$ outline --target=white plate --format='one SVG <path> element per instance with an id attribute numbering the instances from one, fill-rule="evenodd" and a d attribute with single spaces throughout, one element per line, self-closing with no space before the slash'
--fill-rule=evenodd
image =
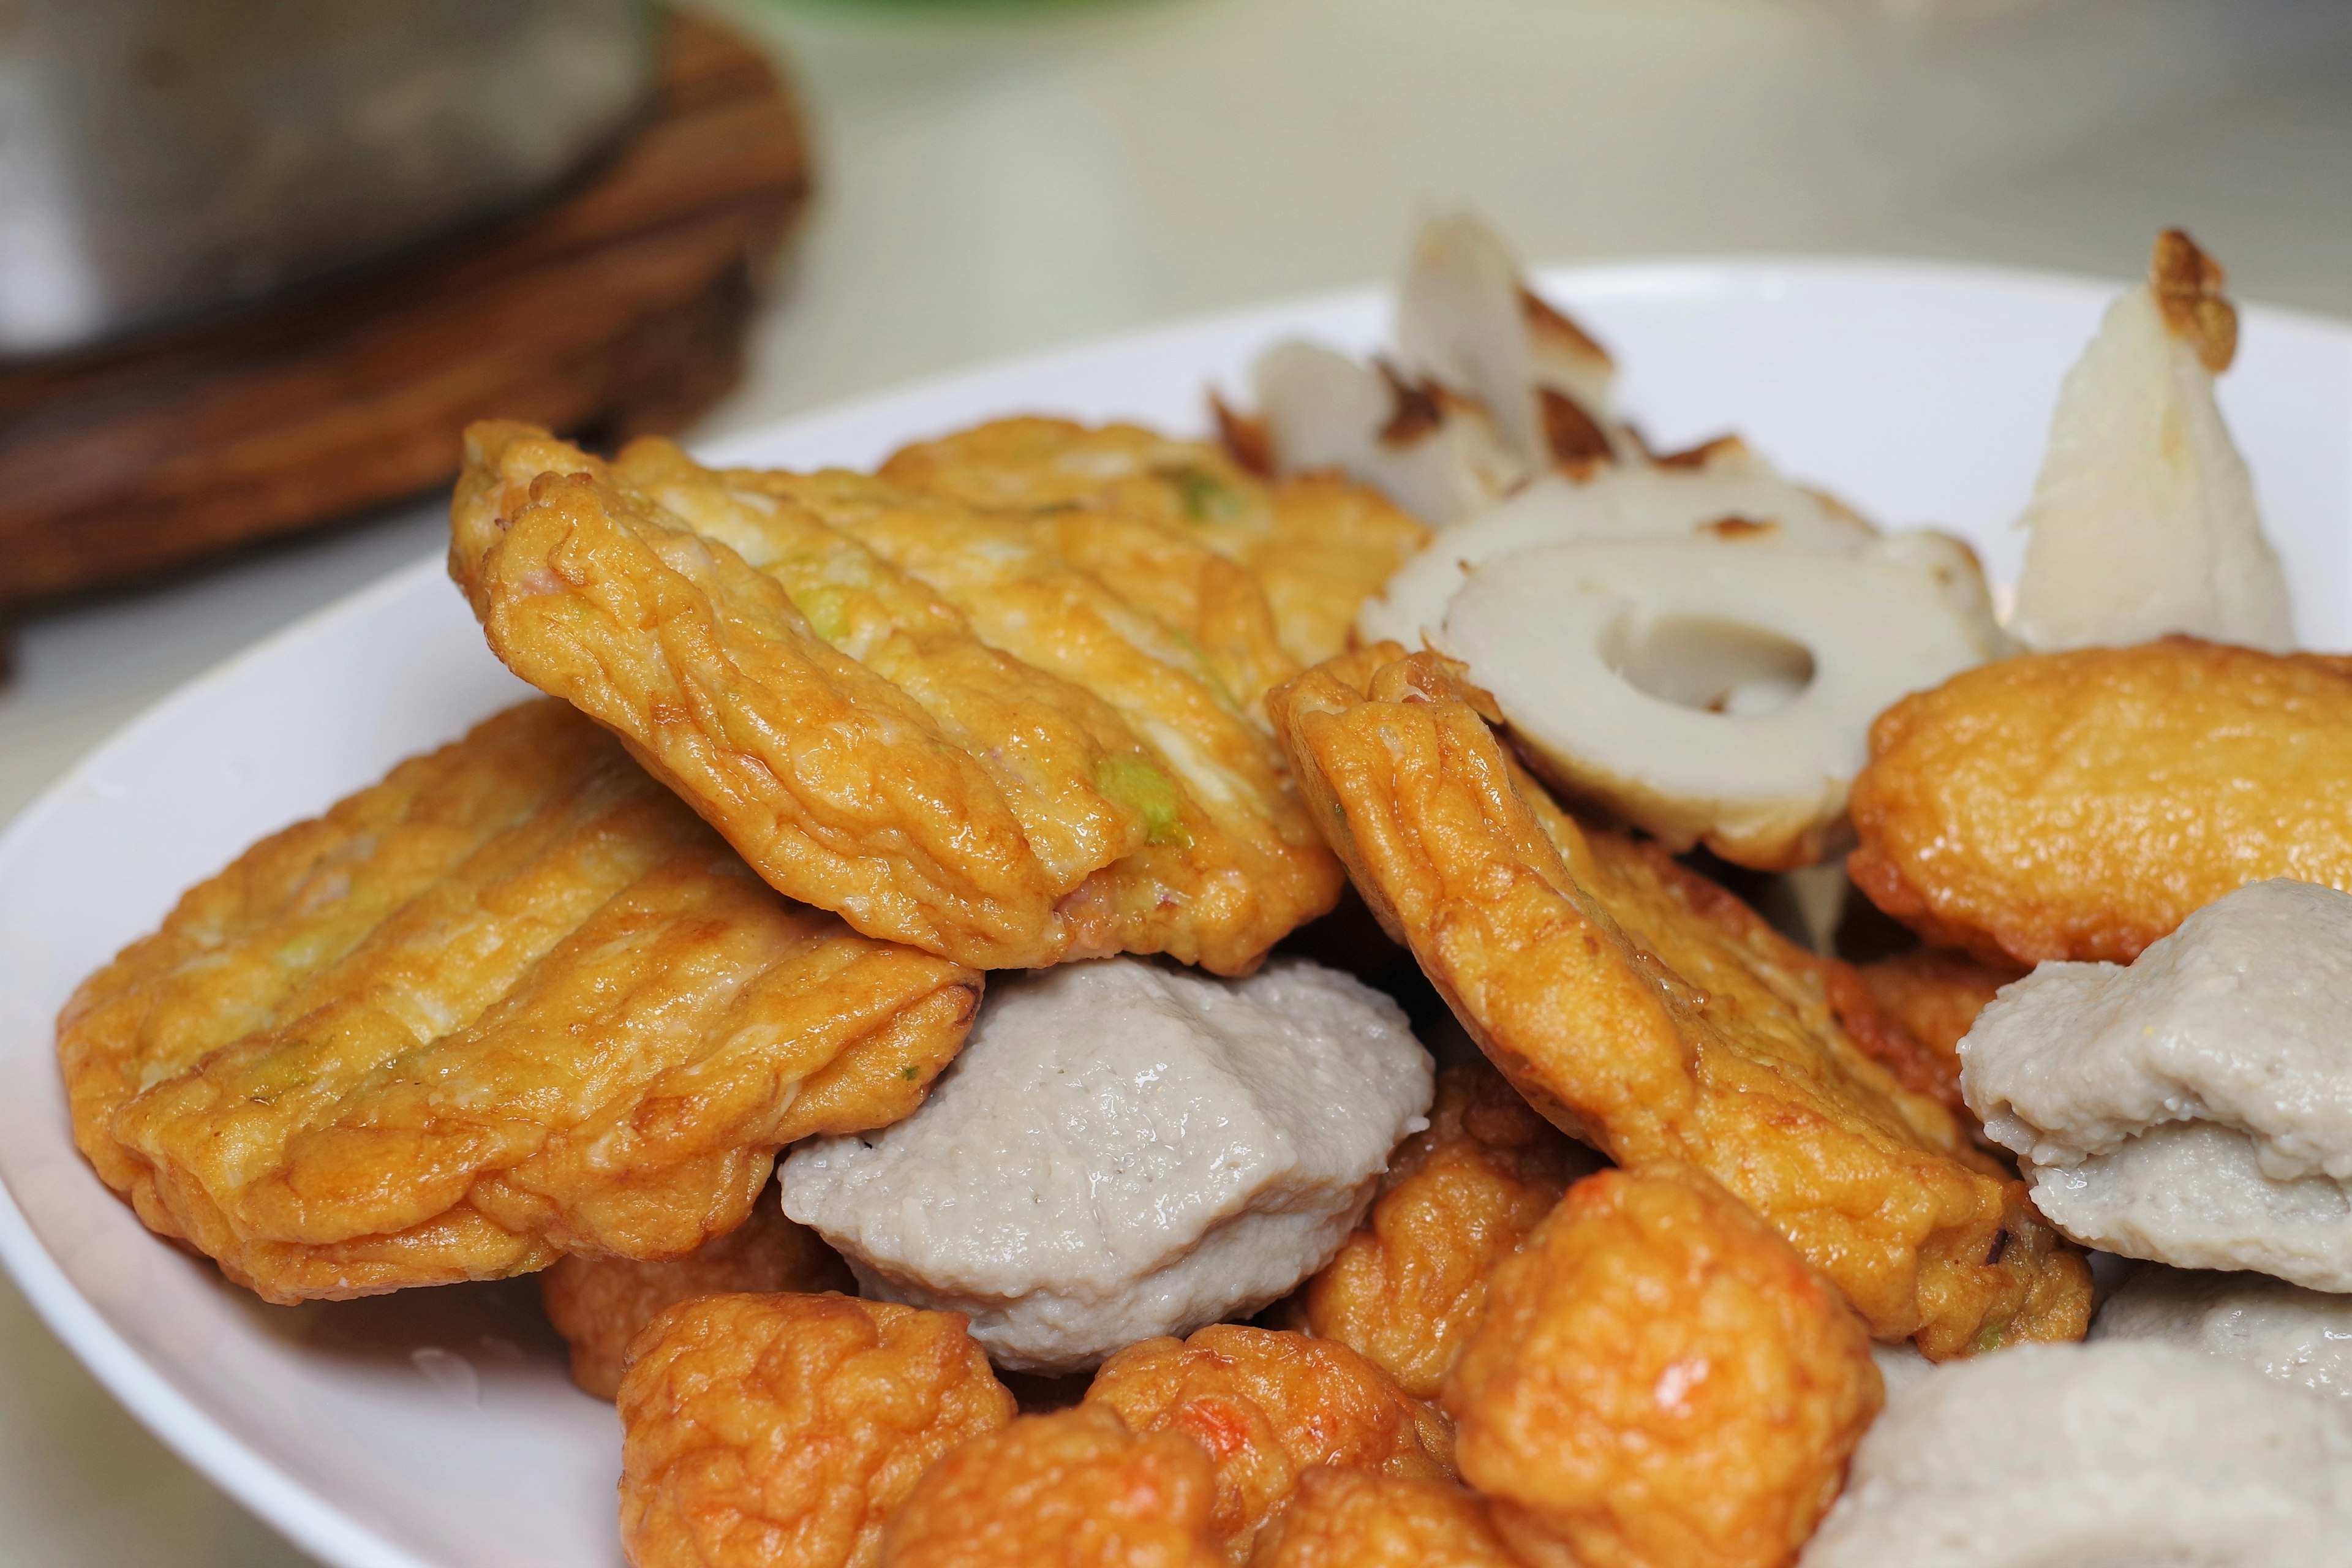
<path id="1" fill-rule="evenodd" d="M 525 1281 L 287 1309 L 265 1307 L 145 1232 L 73 1152 L 52 1053 L 51 1020 L 73 985 L 256 837 L 320 808 L 524 692 L 493 660 L 438 561 L 421 562 L 198 679 L 98 750 L 0 837 L 0 1254 L 39 1312 L 118 1398 L 188 1460 L 316 1556 L 350 1568 L 589 1568 L 619 1561 L 612 1506 L 619 1435 L 610 1408 L 572 1390 Z M 1655 438 L 1676 444 L 1735 427 L 1790 472 L 1832 487 L 1885 524 L 1941 522 L 1977 542 L 1997 579 L 2014 575 L 2020 545 L 2006 525 L 2028 494 L 2059 376 L 2086 341 L 2112 286 L 1980 271 L 1871 265 L 1721 263 L 1559 271 L 1543 280 L 1619 354 L 1625 403 Z M 1197 428 L 1206 383 L 1237 386 L 1250 356 L 1278 336 L 1301 332 L 1356 349 L 1376 344 L 1386 310 L 1366 293 L 1238 313 L 982 371 L 728 442 L 715 457 L 783 465 L 868 464 L 901 442 L 1003 413 L 1047 411 Z M 2324 321 L 2252 310 L 2223 398 L 2292 576 L 2305 641 L 2326 648 L 2352 645 L 2352 330 Z"/>

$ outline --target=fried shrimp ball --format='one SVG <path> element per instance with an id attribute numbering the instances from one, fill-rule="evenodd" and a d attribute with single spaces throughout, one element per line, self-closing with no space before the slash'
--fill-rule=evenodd
<path id="1" fill-rule="evenodd" d="M 1493 1280 L 1486 1312 L 1448 1380 L 1443 1401 L 1458 1424 L 1458 1458 L 1466 1481 L 1492 1500 L 1497 1529 L 1531 1563 L 1581 1568 L 1767 1568 L 1790 1562 L 1836 1496 L 1846 1460 L 1881 1404 L 1882 1387 L 1861 1322 L 1782 1239 L 1710 1179 L 1694 1174 L 1606 1171 L 1581 1181 Z"/>
<path id="2" fill-rule="evenodd" d="M 1549 1211 L 1572 1179 L 1594 1169 L 1599 1158 L 1550 1126 L 1484 1062 L 1463 1062 L 1442 1069 L 1429 1129 L 1406 1141 L 1392 1158 L 1381 1197 L 1334 1259 L 1311 1279 L 1304 1295 L 1304 1322 L 1314 1336 L 1338 1341 L 1364 1354 L 1415 1397 L 1433 1398 L 1485 1304 L 1489 1273 Z"/>
<path id="3" fill-rule="evenodd" d="M 1883 910 L 1939 946 L 1965 948 L 1988 963 L 2029 967 L 2048 960 L 2129 962 L 2193 911 L 2249 883 L 2281 876 L 2352 891 L 2352 659 L 2308 654 L 2282 655 L 2174 637 L 2146 644 L 2037 655 L 1982 666 L 1894 705 L 1872 725 L 1869 763 L 1855 784 L 1851 813 L 1859 845 L 1847 862 L 1853 880 Z"/>
<path id="4" fill-rule="evenodd" d="M 1402 1392 L 1372 1363 L 1344 1346 L 1288 1332 L 1220 1323 L 1185 1340 L 1154 1339 L 1131 1346 L 1104 1363 L 1085 1402 L 1115 1409 L 1136 1432 L 1175 1432 L 1195 1439 L 1212 1456 L 1216 1474 L 1215 1537 L 1230 1563 L 1246 1562 L 1260 1529 L 1308 1468 L 1329 1464 L 1427 1480 L 1452 1479 L 1451 1436 L 1442 1414 Z"/>
<path id="5" fill-rule="evenodd" d="M 1108 1406 L 1094 1405 L 1019 1418 L 1003 1430 L 967 1442 L 934 1465 L 885 1528 L 881 1568 L 1215 1568 L 1223 1560 L 1210 1535 L 1216 1481 L 1207 1455 L 1196 1442 L 1169 1432 L 1138 1436 Z"/>
<path id="6" fill-rule="evenodd" d="M 764 1195 L 744 1225 L 711 1239 L 685 1258 L 667 1262 L 640 1262 L 625 1258 L 566 1256 L 538 1276 L 543 1307 L 552 1326 L 569 1345 L 572 1380 L 582 1390 L 602 1399 L 614 1399 L 623 1375 L 626 1350 L 640 1331 L 668 1306 L 709 1294 L 855 1291 L 848 1266 L 814 1232 L 785 1217 L 773 1194 Z"/>
<path id="7" fill-rule="evenodd" d="M 1520 1568 L 1520 1563 L 1496 1533 L 1484 1501 L 1460 1486 L 1332 1467 L 1318 1467 L 1303 1473 L 1291 1498 L 1259 1536 L 1249 1568 Z"/>
<path id="8" fill-rule="evenodd" d="M 1628 1166 L 1705 1170 L 1762 1215 L 1838 1288 L 1879 1338 L 1910 1338 L 1938 1360 L 2025 1339 L 2080 1338 L 2091 1307 L 2088 1268 L 2032 1209 L 2024 1187 L 1976 1149 L 1948 1110 L 1901 1085 L 1856 1039 L 1852 1024 L 1872 1005 L 1865 986 L 1836 994 L 1838 970 L 1777 934 L 1753 910 L 1648 843 L 1577 823 L 1513 762 L 1493 732 L 1493 706 L 1445 659 L 1385 644 L 1332 661 L 1278 689 L 1268 704 L 1290 747 L 1301 792 L 1372 911 L 1413 956 L 1484 1053 L 1545 1118 Z"/>
<path id="9" fill-rule="evenodd" d="M 995 1378 L 960 1316 L 832 1295 L 709 1295 L 666 1310 L 634 1342 L 617 1399 L 624 1429 L 619 1526 L 632 1568 L 860 1568 L 877 1560 L 885 1521 L 942 1453 L 1008 1425 L 1015 1416 L 1014 1399 Z"/>

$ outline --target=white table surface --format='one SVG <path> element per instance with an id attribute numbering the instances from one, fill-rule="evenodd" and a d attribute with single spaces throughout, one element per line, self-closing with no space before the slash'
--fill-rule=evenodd
<path id="1" fill-rule="evenodd" d="M 824 188 L 812 226 L 757 333 L 750 376 L 696 434 L 719 436 L 923 374 L 1162 318 L 1389 277 L 1416 216 L 1465 204 L 1491 216 L 1531 259 L 1547 263 L 1720 252 L 1844 252 L 1967 259 L 2120 275 L 2137 271 L 2156 228 L 2182 223 L 2228 265 L 2242 297 L 2352 317 L 2352 7 L 2331 0 L 1150 0 L 1043 5 L 740 0 L 732 8 L 785 47 L 816 120 Z M 89 746 L 192 673 L 399 563 L 439 548 L 437 510 L 416 505 L 140 589 L 36 612 L 20 624 L 16 679 L 0 690 L 0 817 L 13 813 Z M 297 1564 L 306 1561 L 154 1443 L 96 1386 L 0 1280 L 0 1563 L 67 1568 L 146 1564 Z"/>

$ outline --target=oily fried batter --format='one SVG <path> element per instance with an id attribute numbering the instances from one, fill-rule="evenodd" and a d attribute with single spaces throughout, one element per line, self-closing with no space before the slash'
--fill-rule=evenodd
<path id="1" fill-rule="evenodd" d="M 2028 966 L 2048 960 L 2129 961 L 2197 910 L 2249 883 L 2280 876 L 2352 891 L 2352 659 L 2305 654 L 2279 655 L 2177 637 L 2121 648 L 2090 648 L 2014 658 L 1979 668 L 1897 703 L 1876 720 L 1851 807 L 1860 846 L 1848 859 L 1851 878 L 1878 906 L 1938 945 L 1965 948 L 1988 963 Z"/>
<path id="2" fill-rule="evenodd" d="M 1002 1429 L 1015 1418 L 1013 1397 L 999 1384 L 961 1316 L 835 1295 L 735 1294 L 702 1297 L 667 1309 L 632 1344 L 617 1402 L 624 1430 L 619 1526 L 632 1568 L 862 1568 L 877 1561 L 886 1521 L 936 1460 L 960 1444 Z"/>
<path id="3" fill-rule="evenodd" d="M 1570 1182 L 1600 1163 L 1536 1114 L 1490 1066 L 1466 1061 L 1442 1069 L 1429 1129 L 1399 1146 L 1372 1211 L 1329 1264 L 1310 1279 L 1304 1293 L 1304 1323 L 1309 1332 L 1360 1351 L 1415 1397 L 1433 1398 L 1484 1306 L 1490 1272 L 1549 1212 Z"/>
<path id="4" fill-rule="evenodd" d="M 1137 1436 L 1108 1406 L 1095 1405 L 1018 1418 L 1010 1426 L 957 1447 L 934 1466 L 887 1524 L 880 1560 L 883 1568 L 1214 1568 L 1223 1561 L 1209 1535 L 1216 1483 L 1207 1455 L 1195 1442 L 1170 1432 Z"/>
<path id="5" fill-rule="evenodd" d="M 1493 1528 L 1485 1501 L 1459 1486 L 1327 1466 L 1303 1472 L 1291 1497 L 1259 1536 L 1249 1568 L 1523 1568 Z"/>
<path id="6" fill-rule="evenodd" d="M 1478 706 L 1485 700 L 1441 659 L 1384 645 L 1332 662 L 1279 690 L 1270 704 L 1288 737 L 1303 789 L 1375 914 L 1403 941 L 1489 1058 L 1547 1118 L 1630 1167 L 1690 1166 L 1709 1172 L 1749 1205 L 1839 1287 L 1880 1338 L 1913 1337 L 1931 1357 L 1960 1354 L 2022 1338 L 2079 1338 L 2090 1306 L 2087 1269 L 2032 1211 L 2021 1184 L 2000 1178 L 1939 1105 L 1901 1089 L 1838 1025 L 1821 962 L 1793 946 L 1727 891 L 1677 866 L 1654 846 L 1578 826 L 1505 757 Z"/>
<path id="7" fill-rule="evenodd" d="M 1531 1563 L 1579 1568 L 1780 1568 L 1790 1562 L 1837 1494 L 1846 1461 L 1883 1400 L 1864 1328 L 1777 1233 L 1703 1173 L 1606 1171 L 1581 1181 L 1496 1276 L 1487 1310 L 1447 1383 L 1444 1404 L 1457 1420 L 1463 1476 L 1491 1500 L 1500 1532 Z"/>
<path id="8" fill-rule="evenodd" d="M 1993 967 L 1961 952 L 1945 949 L 1921 948 L 1858 966 L 1855 973 L 1882 1014 L 1896 1022 L 1916 1048 L 1903 1061 L 1879 1057 L 1906 1086 L 1935 1098 L 1959 1114 L 1965 1110 L 1958 1086 L 1960 1065 L 1957 1047 L 1979 1014 L 2002 986 L 2020 977 L 2023 971 L 2012 966 Z"/>
<path id="9" fill-rule="evenodd" d="M 988 509 L 1023 510 L 1076 508 L 1147 519 L 1197 540 L 1253 573 L 1272 605 L 1284 648 L 1301 664 L 1312 664 L 1341 651 L 1358 610 L 1430 536 L 1426 527 L 1368 488 L 1323 473 L 1269 482 L 1248 472 L 1214 444 L 1175 440 L 1129 424 L 1090 427 L 1065 420 L 1024 416 L 1000 420 L 901 449 L 880 470 L 886 479 Z"/>
<path id="10" fill-rule="evenodd" d="M 477 426 L 454 511 L 452 563 L 497 653 L 520 673 L 609 725 L 781 891 L 839 913 L 857 929 L 984 967 L 1024 967 L 1120 951 L 1163 952 L 1223 973 L 1247 973 L 1282 933 L 1330 906 L 1341 879 L 1299 810 L 1276 747 L 1224 679 L 1241 670 L 1060 556 L 1043 526 L 905 494 L 859 476 L 709 472 L 664 443 L 639 444 L 611 468 L 524 426 Z"/>
<path id="11" fill-rule="evenodd" d="M 543 1307 L 551 1324 L 568 1343 L 572 1380 L 582 1390 L 604 1400 L 615 1398 L 629 1345 L 639 1331 L 667 1307 L 709 1294 L 856 1292 L 849 1268 L 816 1233 L 785 1217 L 774 1195 L 765 1195 L 742 1226 L 714 1237 L 683 1258 L 659 1263 L 616 1258 L 563 1257 L 538 1276 Z"/>
<path id="12" fill-rule="evenodd" d="M 309 821 L 265 840 L 184 897 L 162 926 L 82 984 L 59 1017 L 58 1046 L 78 1142 L 99 1173 L 157 1232 L 186 1239 L 268 1300 L 345 1297 L 540 1269 L 565 1251 L 652 1259 L 680 1257 L 743 1221 L 781 1144 L 816 1132 L 857 1131 L 907 1116 L 959 1047 L 978 1001 L 980 975 L 923 952 L 857 935 L 835 918 L 780 900 L 603 731 L 558 702 L 512 709 Z"/>
<path id="13" fill-rule="evenodd" d="M 1246 1562 L 1258 1531 L 1307 1468 L 1328 1464 L 1429 1480 L 1452 1479 L 1451 1435 L 1436 1409 L 1401 1392 L 1377 1367 L 1345 1346 L 1284 1331 L 1221 1324 L 1202 1330 L 1184 1342 L 1163 1338 L 1140 1342 L 1105 1362 L 1085 1402 L 1112 1407 L 1136 1432 L 1177 1432 L 1196 1441 L 1212 1456 L 1217 1479 L 1213 1534 L 1230 1563 Z"/>

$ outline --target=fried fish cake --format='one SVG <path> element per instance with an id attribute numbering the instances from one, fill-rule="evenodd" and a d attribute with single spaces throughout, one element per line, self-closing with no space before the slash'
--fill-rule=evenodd
<path id="1" fill-rule="evenodd" d="M 688 1256 L 670 1261 L 645 1262 L 622 1258 L 564 1256 L 537 1277 L 549 1321 L 568 1343 L 572 1380 L 583 1391 L 607 1401 L 616 1397 L 627 1350 L 636 1334 L 669 1306 L 707 1295 L 738 1293 L 856 1293 L 848 1265 L 815 1233 L 786 1217 L 772 1191 L 756 1203 L 749 1218 L 734 1230 L 714 1237 Z"/>
<path id="2" fill-rule="evenodd" d="M 1152 520 L 1194 539 L 1248 569 L 1263 586 L 1288 654 L 1302 664 L 1313 664 L 1344 649 L 1356 613 L 1430 537 L 1427 528 L 1373 490 L 1334 475 L 1318 474 L 1269 482 L 1247 472 L 1215 445 L 1169 438 L 1133 425 L 1085 426 L 1057 418 L 1021 417 L 995 421 L 900 450 L 880 470 L 885 479 L 983 508 L 1005 510 L 1089 509 Z"/>
<path id="3" fill-rule="evenodd" d="M 1946 949 L 1922 948 L 1859 965 L 1853 973 L 1883 1015 L 1897 1023 L 1916 1047 L 1903 1061 L 1874 1051 L 1906 1086 L 1936 1099 L 1958 1113 L 1966 1110 L 1960 1096 L 1958 1044 L 2000 988 L 2021 976 L 2022 969 L 1986 964 L 1963 952 Z"/>
<path id="4" fill-rule="evenodd" d="M 1463 1062 L 1442 1069 L 1428 1130 L 1408 1140 L 1392 1157 L 1381 1194 L 1361 1226 L 1304 1289 L 1303 1321 L 1308 1332 L 1349 1345 L 1372 1361 L 1412 1395 L 1433 1398 L 1485 1305 L 1488 1276 L 1551 1209 L 1571 1180 L 1594 1169 L 1599 1158 L 1545 1122 L 1486 1062 Z"/>
<path id="5" fill-rule="evenodd" d="M 524 426 L 475 426 L 453 514 L 452 565 L 502 660 L 611 727 L 782 892 L 840 914 L 856 929 L 982 967 L 1029 967 L 1118 951 L 1161 952 L 1224 973 L 1247 973 L 1279 936 L 1334 902 L 1342 879 L 1300 811 L 1276 743 L 1246 712 L 1194 637 L 1164 625 L 1054 552 L 1037 527 L 900 493 L 855 475 L 713 474 L 665 446 L 634 447 L 619 471 Z"/>
<path id="6" fill-rule="evenodd" d="M 704 1296 L 666 1310 L 633 1342 L 617 1401 L 623 1429 L 619 1531 L 632 1568 L 866 1568 L 878 1560 L 887 1520 L 943 1454 L 1009 1426 L 1016 1408 L 958 1315 L 827 1294 Z"/>
<path id="7" fill-rule="evenodd" d="M 1846 1035 L 1830 1001 L 1822 963 L 1787 942 L 1732 895 L 1676 865 L 1655 846 L 1579 826 L 1505 756 L 1480 709 L 1485 699 L 1442 659 L 1385 645 L 1331 662 L 1278 691 L 1270 704 L 1288 737 L 1303 789 L 1375 914 L 1403 941 L 1488 1057 L 1540 1112 L 1627 1167 L 1691 1166 L 1712 1173 L 1779 1230 L 1847 1297 L 1879 1338 L 1914 1337 L 1926 1353 L 1945 1358 L 2024 1338 L 2080 1338 L 2090 1309 L 2087 1270 L 1936 1103 L 1902 1089 Z"/>
<path id="8" fill-rule="evenodd" d="M 2352 658 L 2305 654 L 2280 655 L 2176 637 L 2135 646 L 2042 654 L 1986 665 L 1897 703 L 1876 720 L 1850 808 L 1860 845 L 1849 858 L 1850 876 L 1876 904 L 1937 945 L 1965 948 L 1988 963 L 2029 966 L 2048 960 L 2128 962 L 2192 912 L 2245 884 L 2280 876 L 2352 891 Z"/>
<path id="9" fill-rule="evenodd" d="M 1257 1540 L 1249 1568 L 1523 1568 L 1495 1530 L 1485 1501 L 1460 1486 L 1326 1465 L 1303 1472 L 1291 1497 Z"/>
<path id="10" fill-rule="evenodd" d="M 540 1269 L 564 1252 L 676 1258 L 742 1222 L 783 1142 L 818 1132 L 860 1130 L 908 1115 L 960 1046 L 978 1002 L 979 974 L 919 951 L 856 935 L 837 919 L 781 900 L 598 728 L 558 702 L 512 709 L 310 820 L 266 839 L 183 899 L 163 925 L 80 985 L 58 1020 L 58 1050 L 79 1148 L 152 1229 L 187 1240 L 268 1300 L 339 1298 Z"/>
<path id="11" fill-rule="evenodd" d="M 1138 1436 L 1108 1405 L 1094 1405 L 1021 1417 L 1001 1431 L 967 1442 L 934 1465 L 887 1524 L 879 1562 L 883 1568 L 1214 1568 L 1224 1561 L 1209 1534 L 1216 1486 L 1207 1454 L 1197 1443 L 1170 1432 Z"/>
<path id="12" fill-rule="evenodd" d="M 1084 1402 L 1114 1409 L 1137 1433 L 1172 1432 L 1191 1437 L 1209 1452 L 1215 1469 L 1214 1535 L 1229 1562 L 1246 1562 L 1260 1529 L 1289 1493 L 1302 1472 L 1318 1465 L 1336 1465 L 1431 1480 L 1452 1480 L 1451 1433 L 1438 1410 L 1401 1392 L 1377 1367 L 1347 1347 L 1284 1331 L 1219 1323 L 1181 1341 L 1165 1337 L 1141 1342 L 1105 1362 Z"/>
<path id="13" fill-rule="evenodd" d="M 1447 1383 L 1444 1402 L 1457 1422 L 1464 1478 L 1491 1500 L 1497 1529 L 1529 1563 L 1576 1568 L 1784 1568 L 1836 1497 L 1846 1462 L 1883 1400 L 1864 1328 L 1780 1237 L 1709 1178 L 1694 1173 L 1610 1171 L 1580 1181 L 1520 1251 L 1498 1268 L 1487 1311 Z"/>

